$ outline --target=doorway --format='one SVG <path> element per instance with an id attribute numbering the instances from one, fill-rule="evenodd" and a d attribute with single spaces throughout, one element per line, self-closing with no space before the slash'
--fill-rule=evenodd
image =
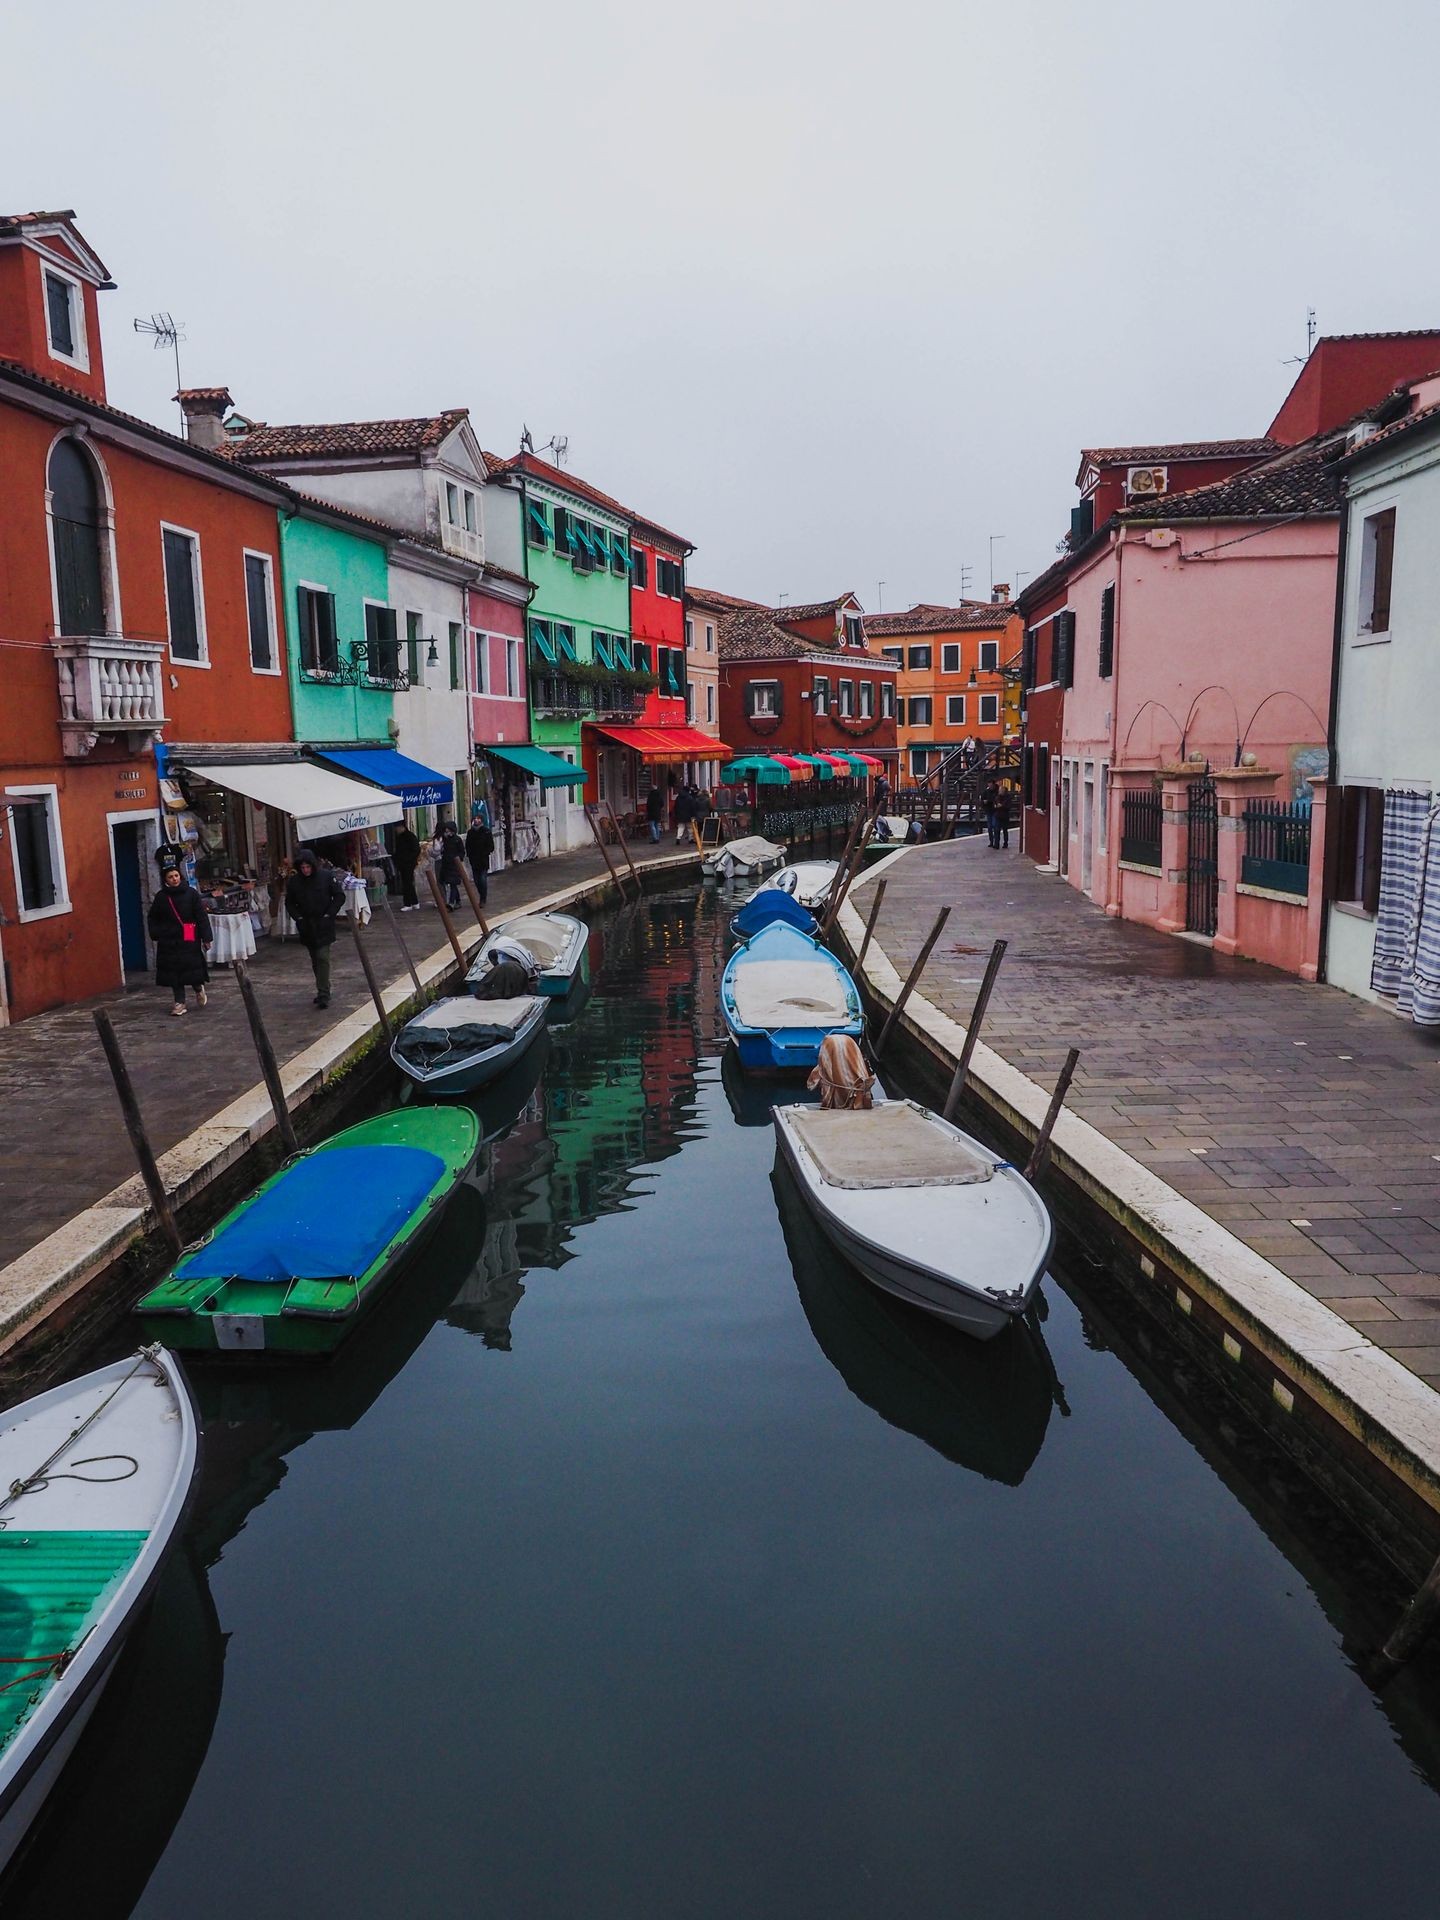
<path id="1" fill-rule="evenodd" d="M 1085 763 L 1082 792 L 1081 837 L 1081 890 L 1088 896 L 1092 890 L 1095 798 L 1095 785 L 1092 763 Z"/>
<path id="2" fill-rule="evenodd" d="M 149 964 L 146 924 L 146 907 L 143 881 L 144 871 L 145 823 L 140 820 L 124 820 L 111 824 L 112 854 L 122 967 L 125 974 L 146 972 Z"/>

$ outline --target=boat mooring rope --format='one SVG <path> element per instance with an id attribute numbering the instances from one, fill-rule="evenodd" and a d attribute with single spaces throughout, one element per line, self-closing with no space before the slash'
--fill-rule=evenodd
<path id="1" fill-rule="evenodd" d="M 106 1397 L 31 1474 L 11 1482 L 8 1491 L 0 1501 L 0 1515 L 12 1502 L 29 1493 L 41 1490 L 55 1479 L 70 1478 L 100 1484 L 127 1479 L 139 1471 L 138 1462 L 129 1454 L 116 1454 L 83 1458 L 72 1462 L 74 1466 L 99 1464 L 108 1461 L 129 1462 L 129 1470 L 123 1473 L 93 1476 L 67 1472 L 50 1472 L 56 1463 L 79 1438 L 94 1424 L 141 1369 L 147 1365 L 153 1366 L 158 1379 L 163 1381 L 165 1376 L 154 1357 L 158 1349 L 152 1346 L 141 1348 L 134 1363 Z M 6 1518 L 0 1518 L 0 1530 L 10 1524 Z"/>

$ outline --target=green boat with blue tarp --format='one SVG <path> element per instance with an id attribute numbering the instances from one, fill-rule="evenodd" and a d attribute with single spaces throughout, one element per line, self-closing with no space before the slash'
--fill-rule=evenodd
<path id="1" fill-rule="evenodd" d="M 435 1106 L 396 1110 L 362 1122 L 290 1161 L 184 1254 L 167 1278 L 140 1299 L 137 1309 L 146 1330 L 172 1347 L 218 1353 L 260 1352 L 311 1355 L 331 1352 L 378 1301 L 403 1264 L 438 1222 L 446 1201 L 474 1164 L 480 1144 L 480 1122 L 469 1108 Z"/>

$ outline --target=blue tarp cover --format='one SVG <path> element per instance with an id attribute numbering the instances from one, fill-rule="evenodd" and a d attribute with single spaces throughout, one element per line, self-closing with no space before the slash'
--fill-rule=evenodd
<path id="1" fill-rule="evenodd" d="M 176 1277 L 285 1282 L 296 1279 L 360 1278 L 420 1205 L 446 1170 L 441 1156 L 416 1147 L 379 1145 L 324 1149 L 297 1162 L 214 1238 L 176 1266 Z"/>
<path id="2" fill-rule="evenodd" d="M 427 767 L 392 749 L 373 748 L 326 751 L 319 757 L 398 796 L 406 807 L 435 806 L 452 802 L 454 790 L 452 777 Z"/>
<path id="3" fill-rule="evenodd" d="M 803 932 L 813 932 L 817 925 L 814 915 L 791 895 L 778 887 L 759 890 L 733 915 L 732 926 L 737 934 L 747 938 L 759 932 L 762 927 L 777 922 L 793 926 Z"/>

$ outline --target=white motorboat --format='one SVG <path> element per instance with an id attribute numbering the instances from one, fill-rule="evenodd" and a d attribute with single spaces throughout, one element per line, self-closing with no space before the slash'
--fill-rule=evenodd
<path id="1" fill-rule="evenodd" d="M 723 880 L 739 876 L 764 873 L 783 864 L 787 849 L 758 836 L 749 836 L 729 841 L 707 852 L 702 859 L 703 874 Z"/>
<path id="2" fill-rule="evenodd" d="M 828 860 L 799 862 L 785 866 L 762 881 L 756 893 L 771 889 L 783 890 L 811 910 L 819 909 L 827 900 L 839 870 L 839 861 Z"/>
<path id="3" fill-rule="evenodd" d="M 562 997 L 570 992 L 577 981 L 588 977 L 588 927 L 578 919 L 563 913 L 524 914 L 495 928 L 481 946 L 465 977 L 472 991 L 489 969 L 492 954 L 503 954 L 507 945 L 525 950 L 538 975 L 537 991 L 547 996 Z"/>
<path id="4" fill-rule="evenodd" d="M 893 1100 L 865 1111 L 779 1106 L 773 1115 L 779 1147 L 817 1221 L 833 1245 L 875 1285 L 981 1339 L 991 1338 L 1027 1309 L 1047 1265 L 1055 1236 L 1048 1211 L 1024 1175 L 969 1136 L 912 1100 Z"/>
<path id="5" fill-rule="evenodd" d="M 0 1415 L 0 1543 L 0 1794 L 0 1869 L 8 1862 L 31 1826 L 93 1711 L 120 1651 L 179 1535 L 199 1467 L 199 1426 L 187 1384 L 175 1359 L 161 1347 L 152 1347 L 30 1399 Z"/>
<path id="6" fill-rule="evenodd" d="M 411 1019 L 394 1039 L 390 1053 L 397 1066 L 416 1084 L 436 1093 L 469 1092 L 493 1082 L 519 1059 L 545 1024 L 547 1002 L 539 993 L 489 1001 L 469 994 L 438 1000 Z"/>

